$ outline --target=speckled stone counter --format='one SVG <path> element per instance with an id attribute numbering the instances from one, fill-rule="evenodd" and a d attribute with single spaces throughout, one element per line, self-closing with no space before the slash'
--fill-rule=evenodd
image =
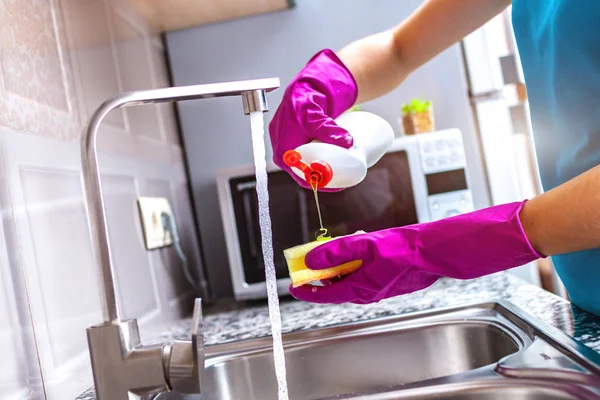
<path id="1" fill-rule="evenodd" d="M 563 299 L 519 279 L 507 273 L 501 273 L 469 281 L 441 280 L 426 290 L 382 301 L 376 304 L 366 305 L 324 305 L 305 303 L 293 300 L 281 300 L 282 327 L 284 333 L 294 332 L 365 320 L 438 308 L 490 301 L 505 300 L 561 330 L 597 351 L 600 352 L 600 319 L 572 305 Z M 211 345 L 270 336 L 270 323 L 267 304 L 261 304 L 243 308 L 231 305 L 230 310 L 208 308 L 205 312 L 204 323 L 205 345 Z M 168 340 L 189 338 L 190 320 L 183 320 L 164 332 L 143 332 L 142 342 L 149 343 Z M 88 400 L 95 399 L 93 390 L 90 390 L 76 400 Z"/>

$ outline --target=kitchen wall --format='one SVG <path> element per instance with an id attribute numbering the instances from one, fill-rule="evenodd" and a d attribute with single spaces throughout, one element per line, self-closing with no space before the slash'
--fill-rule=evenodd
<path id="1" fill-rule="evenodd" d="M 160 39 L 124 0 L 0 0 L 0 210 L 0 355 L 0 398 L 5 399 L 73 399 L 92 384 L 85 329 L 101 321 L 98 279 L 93 257 L 83 196 L 78 142 L 83 124 L 101 101 L 121 91 L 169 86 L 164 50 Z M 196 237 L 173 106 L 147 106 L 113 112 L 102 129 L 99 142 L 102 177 L 107 208 L 111 243 L 117 274 L 118 295 L 124 317 L 139 317 L 142 326 L 151 328 L 182 315 L 190 303 L 190 288 L 182 277 L 180 261 L 173 249 L 145 252 L 135 200 L 140 195 L 169 197 L 177 219 L 185 250 L 193 268 L 199 268 L 201 260 Z"/>
<path id="2" fill-rule="evenodd" d="M 270 112 L 264 115 L 268 123 L 279 103 L 285 87 L 315 52 L 327 47 L 337 50 L 352 41 L 397 25 L 421 4 L 423 0 L 377 0 L 296 0 L 296 8 L 278 13 L 169 33 L 167 40 L 175 85 L 268 77 L 281 77 L 282 88 L 269 94 Z M 218 101 L 199 103 L 183 103 L 179 105 L 185 146 L 189 153 L 190 173 L 207 268 L 213 291 L 218 296 L 224 297 L 232 295 L 224 235 L 220 218 L 215 176 L 218 170 L 251 163 L 252 159 L 249 122 L 239 109 L 239 99 L 223 99 Z M 408 78 L 399 88 L 380 98 L 364 105 L 365 110 L 379 114 L 390 122 L 399 135 L 402 130 L 398 122 L 400 104 L 415 96 L 423 95 L 433 101 L 437 128 L 460 128 L 464 136 L 475 205 L 479 208 L 489 204 L 480 151 L 467 92 L 466 77 L 459 45 L 455 45 L 432 60 Z"/>

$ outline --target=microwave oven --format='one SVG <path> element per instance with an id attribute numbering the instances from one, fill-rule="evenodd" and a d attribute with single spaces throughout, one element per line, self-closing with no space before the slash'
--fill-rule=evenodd
<path id="1" fill-rule="evenodd" d="M 396 138 L 382 159 L 369 169 L 366 178 L 357 185 L 339 192 L 319 192 L 319 200 L 324 225 L 334 237 L 353 233 L 361 229 L 366 232 L 431 221 L 474 210 L 462 135 L 458 128 L 439 131 Z M 254 167 L 249 165 L 217 172 L 217 182 L 219 201 L 234 294 L 237 300 L 265 298 L 267 294 L 262 256 Z M 315 240 L 315 233 L 319 227 L 313 191 L 302 188 L 285 172 L 273 166 L 268 166 L 268 183 L 273 242 L 278 291 L 280 295 L 288 294 L 290 281 L 283 251 L 288 248 Z"/>

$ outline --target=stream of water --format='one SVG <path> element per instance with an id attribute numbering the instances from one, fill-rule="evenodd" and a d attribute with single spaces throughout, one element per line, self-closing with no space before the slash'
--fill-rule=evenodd
<path id="1" fill-rule="evenodd" d="M 254 160 L 256 177 L 256 187 L 259 211 L 259 221 L 261 233 L 263 258 L 265 266 L 265 270 L 269 312 L 272 332 L 274 361 L 276 376 L 278 384 L 278 392 L 279 400 L 288 400 L 288 394 L 284 353 L 282 342 L 281 319 L 273 253 L 271 220 L 269 210 L 269 197 L 268 192 L 264 135 L 264 121 L 262 112 L 254 112 L 250 114 Z"/>

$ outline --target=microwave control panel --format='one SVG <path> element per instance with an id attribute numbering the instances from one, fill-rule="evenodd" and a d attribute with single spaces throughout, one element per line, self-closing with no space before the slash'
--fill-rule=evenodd
<path id="1" fill-rule="evenodd" d="M 433 221 L 472 211 L 474 210 L 473 202 L 466 172 L 466 160 L 461 130 L 453 129 L 418 135 L 419 154 L 422 168 L 426 178 L 428 193 L 428 203 L 430 218 Z"/>
<path id="2" fill-rule="evenodd" d="M 464 149 L 461 132 L 455 129 L 424 134 L 418 139 L 422 167 L 425 174 L 429 174 L 463 168 L 464 169 L 466 165 Z"/>

